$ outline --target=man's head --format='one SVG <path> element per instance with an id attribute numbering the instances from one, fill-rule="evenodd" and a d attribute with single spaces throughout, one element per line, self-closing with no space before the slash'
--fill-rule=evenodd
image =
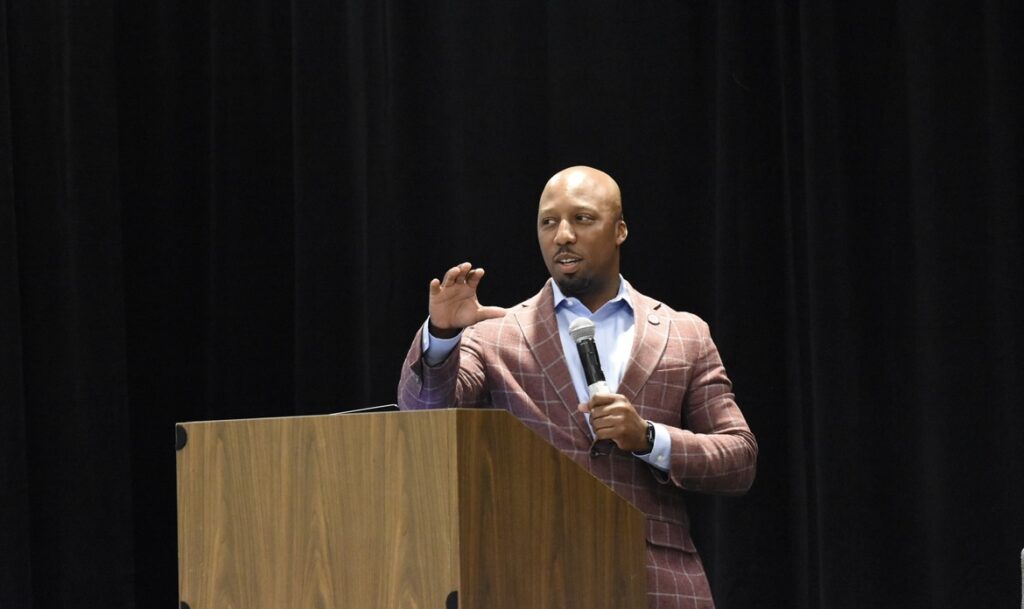
<path id="1" fill-rule="evenodd" d="M 593 311 L 615 296 L 618 289 L 619 267 L 619 248 L 629 233 L 623 218 L 620 190 L 615 181 L 605 173 L 589 167 L 577 166 L 560 171 L 549 180 L 540 197 L 537 222 L 538 238 L 544 261 L 553 279 L 565 295 L 578 298 Z"/>

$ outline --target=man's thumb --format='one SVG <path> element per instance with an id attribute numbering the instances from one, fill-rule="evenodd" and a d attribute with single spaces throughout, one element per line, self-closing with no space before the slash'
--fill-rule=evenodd
<path id="1" fill-rule="evenodd" d="M 478 316 L 479 320 L 499 318 L 504 316 L 508 313 L 504 308 L 492 306 L 484 306 L 479 309 Z"/>

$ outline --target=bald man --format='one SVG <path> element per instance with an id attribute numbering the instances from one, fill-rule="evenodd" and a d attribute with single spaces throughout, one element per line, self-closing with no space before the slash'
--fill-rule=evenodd
<path id="1" fill-rule="evenodd" d="M 429 283 L 429 318 L 416 336 L 403 366 L 397 399 L 403 409 L 458 407 L 498 407 L 512 413 L 646 514 L 648 603 L 651 609 L 707 609 L 715 607 L 704 571 L 690 535 L 684 491 L 741 495 L 751 486 L 755 473 L 757 443 L 734 399 L 729 380 L 705 322 L 691 314 L 678 312 L 634 290 L 620 274 L 620 250 L 628 235 L 619 187 L 609 174 L 583 166 L 565 169 L 550 178 L 540 197 L 537 218 L 538 242 L 551 278 L 535 296 L 510 309 L 480 305 L 476 292 L 485 270 L 464 262 Z M 610 392 L 590 394 L 578 352 L 567 330 L 581 316 L 595 323 L 595 340 Z"/>

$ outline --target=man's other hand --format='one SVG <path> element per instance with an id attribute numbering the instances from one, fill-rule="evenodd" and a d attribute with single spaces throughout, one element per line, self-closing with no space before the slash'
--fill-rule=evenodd
<path id="1" fill-rule="evenodd" d="M 483 268 L 473 268 L 469 262 L 465 262 L 448 270 L 441 281 L 435 278 L 430 282 L 429 313 L 430 319 L 430 333 L 439 338 L 452 338 L 463 329 L 483 320 L 505 316 L 506 312 L 502 307 L 482 306 L 477 297 L 477 288 L 485 272 Z"/>

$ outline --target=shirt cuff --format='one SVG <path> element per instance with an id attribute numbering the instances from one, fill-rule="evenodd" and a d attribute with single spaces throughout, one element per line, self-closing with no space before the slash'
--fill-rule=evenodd
<path id="1" fill-rule="evenodd" d="M 428 366 L 434 367 L 442 363 L 461 341 L 462 331 L 454 337 L 448 339 L 432 336 L 429 331 L 429 316 L 422 329 L 422 335 L 421 346 L 423 359 Z"/>
<path id="2" fill-rule="evenodd" d="M 658 469 L 667 472 L 669 471 L 671 460 L 671 436 L 667 429 L 663 424 L 652 422 L 655 429 L 655 436 L 652 450 L 649 453 L 641 455 L 633 454 L 638 458 Z"/>

